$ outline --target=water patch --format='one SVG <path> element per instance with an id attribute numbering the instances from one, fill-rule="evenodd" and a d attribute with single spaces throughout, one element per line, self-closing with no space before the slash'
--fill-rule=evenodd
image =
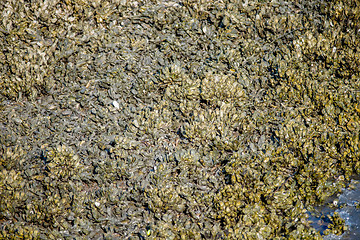
<path id="1" fill-rule="evenodd" d="M 309 218 L 312 222 L 312 226 L 317 230 L 323 235 L 326 229 L 328 229 L 329 225 L 331 221 L 328 216 L 333 216 L 335 212 L 344 220 L 348 230 L 347 230 L 341 235 L 330 234 L 323 237 L 326 240 L 356 240 L 360 239 L 360 182 L 357 180 L 352 180 L 351 185 L 350 183 L 351 188 L 343 190 L 343 191 L 340 195 L 329 198 L 327 202 L 323 205 L 315 208 L 315 213 L 312 213 Z"/>

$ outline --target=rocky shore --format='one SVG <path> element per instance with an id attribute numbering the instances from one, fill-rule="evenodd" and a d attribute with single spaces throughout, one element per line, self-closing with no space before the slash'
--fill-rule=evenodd
<path id="1" fill-rule="evenodd" d="M 324 235 L 310 224 L 308 212 L 348 185 L 354 175 L 360 175 L 360 8 L 358 0 L 308 1 L 232 1 L 154 0 L 150 1 L 104 0 L 38 0 L 34 1 L 8 0 L 0 4 L 0 239 L 322 239 Z M 327 233 L 340 235 L 348 229 L 343 218 L 337 214 L 330 216 Z"/>

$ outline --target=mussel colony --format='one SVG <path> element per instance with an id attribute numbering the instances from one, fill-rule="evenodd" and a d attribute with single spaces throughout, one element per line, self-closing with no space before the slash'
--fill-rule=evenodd
<path id="1" fill-rule="evenodd" d="M 184 0 L 161 1 L 95 0 L 9 0 L 0 2 L 0 102 L 0 239 L 322 239 L 321 234 L 309 225 L 308 211 L 347 185 L 353 175 L 360 174 L 360 5 L 358 0 L 239 1 L 235 0 L 202 1 Z M 335 215 L 327 232 L 340 234 L 348 228 L 339 216 Z"/>

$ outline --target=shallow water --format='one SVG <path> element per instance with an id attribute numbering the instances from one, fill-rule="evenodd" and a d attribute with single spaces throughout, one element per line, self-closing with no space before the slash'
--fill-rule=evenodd
<path id="1" fill-rule="evenodd" d="M 356 208 L 356 205 L 359 205 L 360 199 L 360 181 L 352 180 L 351 184 L 355 186 L 354 190 L 349 189 L 345 189 L 338 197 L 331 197 L 327 203 L 331 202 L 338 201 L 337 205 L 343 207 L 336 209 L 332 209 L 326 204 L 322 206 L 317 207 L 316 210 L 323 216 L 332 215 L 335 211 L 339 213 L 340 217 L 344 219 L 348 229 L 345 233 L 339 236 L 332 234 L 323 237 L 326 240 L 356 240 L 360 239 L 360 208 Z M 316 229 L 322 233 L 327 227 L 330 221 L 327 217 L 322 217 L 310 216 L 309 220 L 313 221 L 312 226 Z"/>

